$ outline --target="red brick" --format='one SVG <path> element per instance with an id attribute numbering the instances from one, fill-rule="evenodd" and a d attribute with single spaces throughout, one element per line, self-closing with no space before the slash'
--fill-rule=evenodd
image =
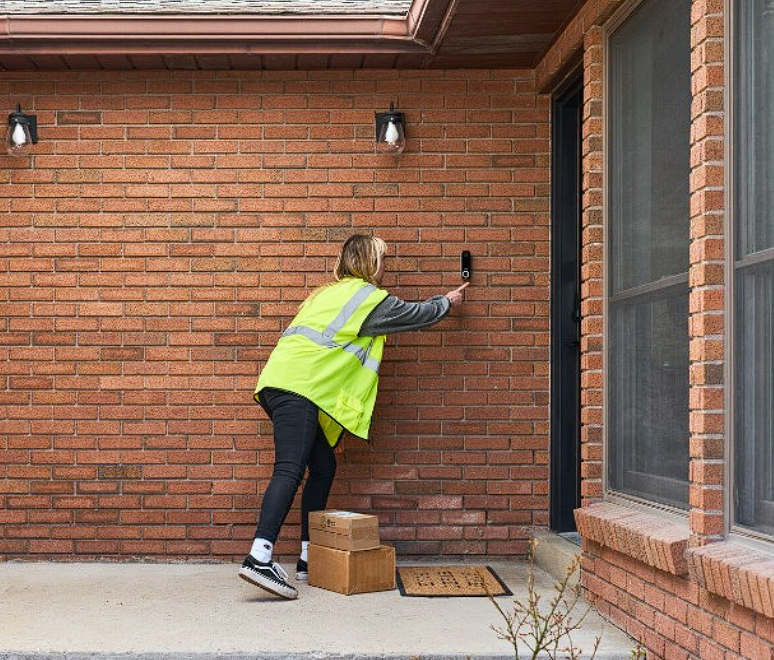
<path id="1" fill-rule="evenodd" d="M 548 106 L 536 103 L 529 74 L 516 86 L 510 79 L 484 80 L 474 72 L 449 77 L 429 72 L 400 86 L 429 117 L 414 119 L 416 152 L 403 154 L 400 168 L 371 152 L 372 110 L 358 109 L 360 87 L 312 78 L 287 83 L 266 74 L 245 83 L 276 99 L 260 109 L 239 91 L 238 81 L 183 73 L 160 86 L 150 78 L 111 83 L 108 97 L 89 90 L 89 81 L 67 80 L 68 93 L 82 99 L 80 108 L 56 105 L 61 121 L 102 121 L 73 132 L 61 154 L 37 156 L 37 169 L 20 171 L 13 182 L 16 210 L 29 223 L 11 236 L 13 245 L 37 250 L 17 253 L 9 263 L 19 289 L 37 283 L 36 293 L 3 302 L 4 318 L 17 324 L 4 343 L 24 348 L 11 359 L 39 370 L 9 375 L 16 392 L 68 397 L 53 405 L 72 406 L 62 421 L 43 399 L 33 400 L 33 423 L 7 429 L 28 450 L 5 458 L 55 470 L 52 482 L 34 487 L 54 490 L 58 499 L 8 499 L 9 511 L 30 512 L 45 506 L 72 517 L 98 540 L 79 542 L 70 549 L 79 556 L 156 556 L 186 554 L 237 558 L 245 549 L 212 524 L 239 524 L 247 541 L 272 466 L 271 429 L 255 404 L 244 398 L 283 326 L 309 290 L 324 281 L 339 243 L 357 226 L 373 228 L 387 239 L 395 258 L 394 289 L 408 299 L 424 298 L 454 285 L 455 257 L 475 234 L 482 283 L 495 285 L 488 298 L 471 297 L 466 318 L 450 320 L 443 351 L 438 331 L 401 336 L 391 363 L 404 365 L 402 374 L 387 362 L 376 433 L 392 450 L 347 452 L 350 475 L 340 477 L 331 504 L 380 511 L 399 537 L 406 528 L 436 537 L 441 514 L 447 516 L 443 544 L 409 533 L 404 552 L 522 553 L 529 524 L 546 519 L 547 367 L 548 234 L 546 224 L 549 174 L 534 152 L 548 153 Z M 446 135 L 423 88 L 438 98 L 469 86 L 469 78 L 488 92 L 454 98 Z M 489 110 L 490 99 L 525 110 L 519 125 L 512 125 L 512 110 Z M 466 540 L 463 526 L 482 525 L 489 511 L 491 527 Z M 56 443 L 36 444 L 30 435 L 58 432 Z M 466 358 L 462 349 L 477 345 L 483 350 Z M 97 497 L 97 510 L 70 508 L 91 502 Z M 14 404 L 28 410 L 31 398 Z M 47 74 L 34 74 L 39 88 Z"/>
<path id="2" fill-rule="evenodd" d="M 549 99 L 535 97 L 535 88 L 559 80 L 584 50 L 585 89 L 582 302 L 582 438 L 584 506 L 601 495 L 603 354 L 602 31 L 598 28 L 621 2 L 602 0 L 584 4 L 535 71 L 422 71 L 370 81 L 367 69 L 350 78 L 259 72 L 248 80 L 176 71 L 164 84 L 149 77 L 100 84 L 37 72 L 7 82 L 37 90 L 34 105 L 61 123 L 100 119 L 102 126 L 57 126 L 56 153 L 35 155 L 35 168 L 14 170 L 8 181 L 7 219 L 19 224 L 6 238 L 9 297 L 0 302 L 2 328 L 5 364 L 14 368 L 0 383 L 23 398 L 2 403 L 23 416 L 2 426 L 10 442 L 0 458 L 3 469 L 43 469 L 9 476 L 9 489 L 28 482 L 31 492 L 9 493 L 2 502 L 8 523 L 43 535 L 23 542 L 0 540 L 2 557 L 76 556 L 241 558 L 273 463 L 271 426 L 249 397 L 261 364 L 298 304 L 331 271 L 336 245 L 358 226 L 386 237 L 391 246 L 388 289 L 410 300 L 456 286 L 457 254 L 472 248 L 478 271 L 466 307 L 437 329 L 395 337 L 389 344 L 373 445 L 356 445 L 343 457 L 331 505 L 376 511 L 402 554 L 523 554 L 531 528 L 547 525 L 549 225 Z M 723 157 L 721 4 L 694 0 L 694 98 L 692 159 L 691 438 L 694 486 L 722 485 L 722 410 L 723 308 Z M 575 515 L 586 538 L 586 590 L 600 598 L 600 608 L 646 634 L 653 653 L 682 659 L 667 637 L 696 657 L 715 657 L 721 649 L 763 657 L 758 637 L 721 624 L 694 584 L 677 578 L 684 541 L 642 518 L 593 524 L 582 509 Z M 409 148 L 398 160 L 372 153 L 372 108 L 362 91 L 401 91 L 408 108 L 423 108 L 410 122 Z M 709 540 L 719 522 L 716 491 L 699 491 L 693 535 Z M 282 547 L 291 553 L 299 532 L 295 507 Z M 605 541 L 657 566 L 659 570 L 587 540 Z M 715 564 L 718 584 L 726 591 L 734 576 Z M 649 602 L 665 606 L 658 618 Z"/>

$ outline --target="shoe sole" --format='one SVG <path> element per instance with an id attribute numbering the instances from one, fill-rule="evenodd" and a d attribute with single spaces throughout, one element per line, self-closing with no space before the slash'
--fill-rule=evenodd
<path id="1" fill-rule="evenodd" d="M 296 572 L 296 579 L 299 581 L 303 582 L 307 582 L 308 580 L 308 572 Z"/>
<path id="2" fill-rule="evenodd" d="M 273 594 L 288 599 L 296 599 L 298 596 L 298 592 L 290 587 L 284 592 L 281 586 L 257 573 L 243 566 L 239 571 L 240 578 Z"/>

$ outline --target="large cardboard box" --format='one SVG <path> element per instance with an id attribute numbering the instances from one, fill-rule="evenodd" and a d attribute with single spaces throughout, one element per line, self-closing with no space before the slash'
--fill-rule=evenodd
<path id="1" fill-rule="evenodd" d="M 376 516 L 345 511 L 327 510 L 310 512 L 309 517 L 309 524 L 310 542 L 317 545 L 344 550 L 353 551 L 373 549 L 380 546 L 378 520 Z"/>
<path id="2" fill-rule="evenodd" d="M 322 546 L 311 543 L 308 548 L 308 584 L 347 595 L 352 594 L 395 589 L 395 549 L 388 546 L 380 546 L 374 549 L 350 552 Z"/>

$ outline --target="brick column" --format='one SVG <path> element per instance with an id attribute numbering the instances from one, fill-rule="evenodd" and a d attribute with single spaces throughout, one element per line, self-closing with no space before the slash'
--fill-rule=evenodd
<path id="1" fill-rule="evenodd" d="M 602 497 L 603 379 L 603 278 L 603 136 L 602 131 L 603 33 L 601 28 L 593 27 L 586 34 L 584 40 L 584 96 L 582 142 L 582 189 L 581 286 L 581 417 L 582 505 Z"/>
<path id="2" fill-rule="evenodd" d="M 690 274 L 690 493 L 692 545 L 702 545 L 722 537 L 724 529 L 723 508 L 724 452 L 724 264 L 725 252 L 724 229 L 724 0 L 693 0 L 691 17 L 692 79 L 690 210 L 691 217 Z"/>

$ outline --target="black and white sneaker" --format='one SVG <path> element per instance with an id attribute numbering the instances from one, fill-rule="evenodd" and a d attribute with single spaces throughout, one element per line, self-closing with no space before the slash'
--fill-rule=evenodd
<path id="1" fill-rule="evenodd" d="M 287 583 L 288 575 L 277 562 L 259 562 L 249 554 L 245 559 L 239 571 L 239 577 L 248 582 L 264 589 L 276 595 L 289 599 L 295 599 L 299 596 L 297 590 Z"/>
<path id="2" fill-rule="evenodd" d="M 308 580 L 308 566 L 307 561 L 303 560 L 299 558 L 296 565 L 296 578 L 298 581 L 307 582 Z"/>

